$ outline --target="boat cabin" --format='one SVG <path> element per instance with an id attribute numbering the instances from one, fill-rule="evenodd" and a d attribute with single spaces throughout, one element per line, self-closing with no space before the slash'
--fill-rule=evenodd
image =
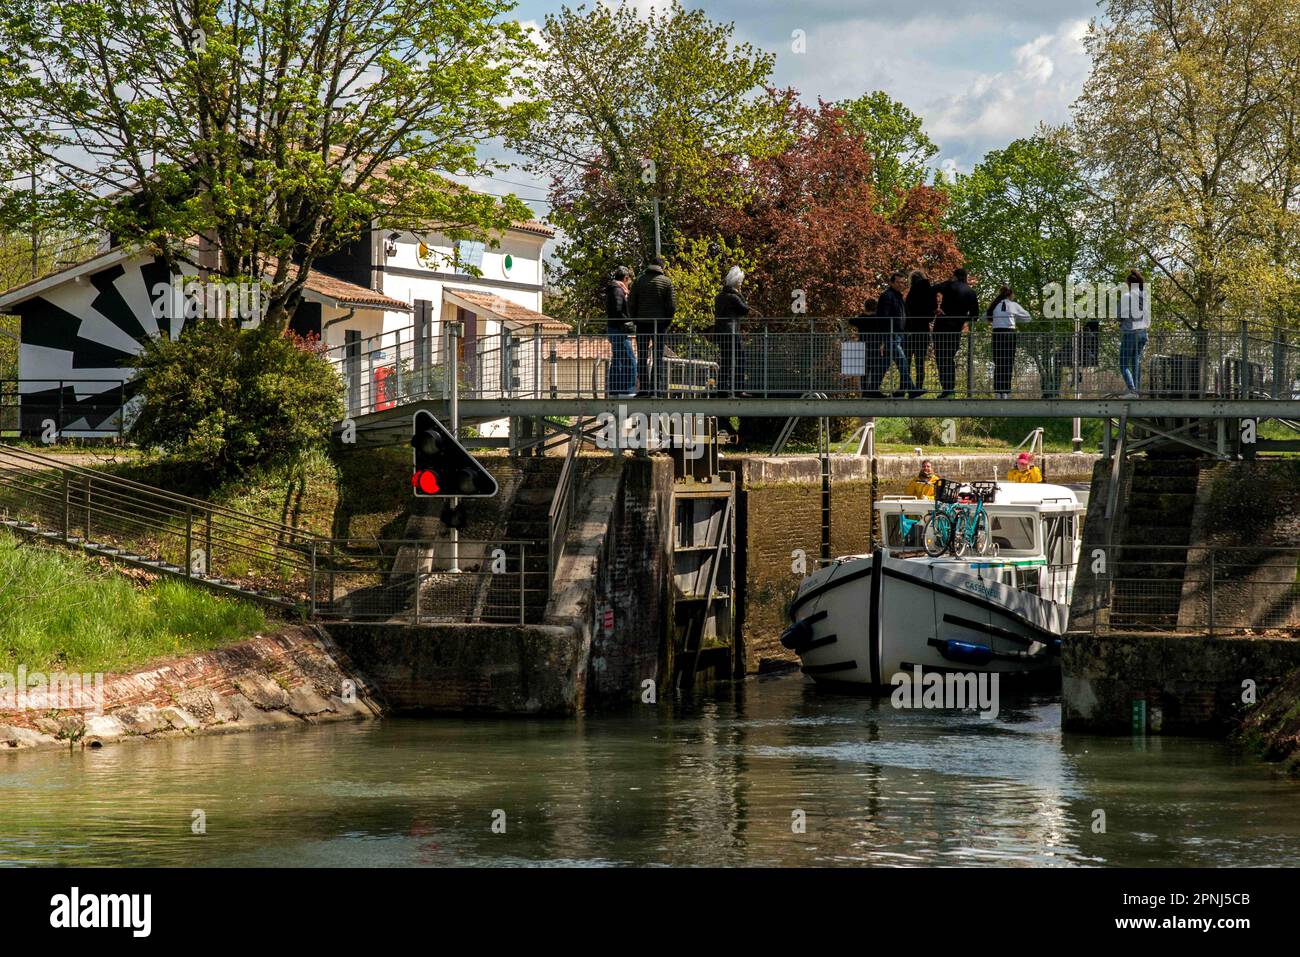
<path id="1" fill-rule="evenodd" d="M 1073 488 L 1043 483 L 999 483 L 994 500 L 984 505 L 989 521 L 990 544 L 985 556 L 969 551 L 961 558 L 948 554 L 933 559 L 924 551 L 922 521 L 935 507 L 934 500 L 903 496 L 885 496 L 876 503 L 882 537 L 881 546 L 896 557 L 915 558 L 936 563 L 958 563 L 968 566 L 974 574 L 1063 603 L 1068 601 L 1081 542 L 1083 517 L 1086 507 Z"/>

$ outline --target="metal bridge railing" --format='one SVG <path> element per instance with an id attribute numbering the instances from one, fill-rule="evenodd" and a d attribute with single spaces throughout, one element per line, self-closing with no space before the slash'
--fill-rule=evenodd
<path id="1" fill-rule="evenodd" d="M 1104 321 L 1095 329 L 1035 320 L 1011 334 L 994 333 L 983 319 L 955 333 L 860 333 L 839 320 L 756 320 L 744 323 L 739 336 L 672 332 L 628 338 L 644 374 L 637 391 L 675 399 L 709 395 L 745 395 L 773 398 L 821 394 L 831 398 L 902 394 L 900 366 L 905 358 L 914 377 L 919 362 L 927 395 L 948 392 L 958 397 L 987 398 L 1000 394 L 1026 399 L 1107 398 L 1128 392 L 1120 369 L 1126 343 L 1117 321 Z M 1138 364 L 1140 397 L 1168 399 L 1300 397 L 1300 349 L 1284 332 L 1246 322 L 1216 330 L 1150 329 Z M 530 332 L 509 331 L 457 341 L 458 392 L 461 399 L 616 397 L 623 387 L 609 388 L 613 346 L 607 335 L 544 334 L 536 327 Z M 350 415 L 383 411 L 416 398 L 447 398 L 449 347 L 446 337 L 416 338 L 414 327 L 405 327 L 327 351 L 346 383 Z M 661 356 L 665 378 L 656 378 L 653 368 Z"/>
<path id="2" fill-rule="evenodd" d="M 1134 631 L 1156 631 L 1218 635 L 1270 632 L 1293 635 L 1300 631 L 1300 548 L 1292 546 L 1212 546 L 1158 545 L 1137 543 L 1099 548 L 1081 558 L 1075 585 L 1076 598 L 1072 626 L 1098 633 Z"/>

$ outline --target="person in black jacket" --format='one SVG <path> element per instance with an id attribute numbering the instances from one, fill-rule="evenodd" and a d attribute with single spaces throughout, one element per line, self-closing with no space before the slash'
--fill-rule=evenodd
<path id="1" fill-rule="evenodd" d="M 891 363 L 897 365 L 899 370 L 899 390 L 894 393 L 894 398 L 910 396 L 916 391 L 910 376 L 903 344 L 906 316 L 904 294 L 907 284 L 907 275 L 901 271 L 896 271 L 889 277 L 889 284 L 877 299 L 877 315 L 881 320 L 888 319 L 890 335 L 887 344 L 887 356 L 886 371 Z"/>
<path id="2" fill-rule="evenodd" d="M 734 396 L 739 391 L 743 393 L 745 381 L 745 359 L 741 334 L 741 320 L 750 313 L 750 308 L 743 298 L 740 290 L 745 274 L 738 266 L 732 266 L 726 274 L 723 288 L 714 299 L 714 335 L 719 349 L 718 390 L 719 394 Z"/>
<path id="3" fill-rule="evenodd" d="M 670 279 L 664 274 L 664 258 L 656 256 L 632 285 L 628 294 L 628 311 L 637 326 L 638 395 L 650 395 L 666 392 L 668 381 L 663 361 L 664 341 L 663 336 L 676 310 L 675 290 Z M 650 381 L 652 368 L 654 382 Z"/>
<path id="4" fill-rule="evenodd" d="M 951 398 L 955 391 L 955 360 L 960 344 L 961 336 L 968 323 L 977 319 L 980 314 L 978 296 L 968 283 L 966 269 L 955 268 L 950 279 L 934 287 L 940 301 L 935 321 L 933 337 L 936 363 L 941 389 L 940 398 Z"/>
<path id="5" fill-rule="evenodd" d="M 849 324 L 858 332 L 859 338 L 865 345 L 864 374 L 862 384 L 862 397 L 885 398 L 880 386 L 889 364 L 888 344 L 892 338 L 888 319 L 881 320 L 877 315 L 878 299 L 870 298 L 865 301 L 862 315 L 849 319 Z"/>
<path id="6" fill-rule="evenodd" d="M 629 334 L 636 327 L 630 322 L 627 303 L 628 290 L 631 280 L 631 270 L 620 265 L 610 276 L 605 287 L 605 308 L 607 320 L 607 334 L 611 347 L 611 360 L 607 374 L 607 395 L 614 397 L 627 397 L 635 394 L 636 366 L 636 357 L 633 351 Z"/>
<path id="7" fill-rule="evenodd" d="M 914 366 L 913 380 L 915 387 L 910 396 L 918 397 L 924 393 L 925 367 L 930 347 L 931 329 L 937 310 L 937 295 L 926 274 L 920 270 L 911 272 L 909 289 L 905 301 L 906 314 L 904 347 L 905 359 L 910 375 Z"/>

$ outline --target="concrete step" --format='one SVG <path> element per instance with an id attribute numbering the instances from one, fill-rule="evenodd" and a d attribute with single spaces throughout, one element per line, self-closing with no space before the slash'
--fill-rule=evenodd
<path id="1" fill-rule="evenodd" d="M 1130 485 L 1130 497 L 1145 493 L 1194 493 L 1197 487 L 1198 481 L 1197 476 L 1173 476 L 1157 475 L 1147 476 L 1135 475 Z"/>
<path id="2" fill-rule="evenodd" d="M 528 487 L 522 488 L 516 493 L 515 504 L 516 509 L 519 505 L 529 506 L 542 506 L 549 507 L 554 497 L 554 489 L 543 485 L 536 487 Z"/>
<path id="3" fill-rule="evenodd" d="M 1183 457 L 1161 457 L 1157 458 L 1137 458 L 1134 462 L 1134 475 L 1194 476 L 1198 474 L 1204 467 L 1200 459 Z"/>
<path id="4" fill-rule="evenodd" d="M 1189 526 L 1191 517 L 1190 505 L 1173 509 L 1145 503 L 1133 503 L 1126 510 L 1126 521 L 1129 528 L 1142 527 L 1161 527 L 1180 528 Z"/>
<path id="5" fill-rule="evenodd" d="M 1128 523 L 1125 530 L 1124 543 L 1132 543 L 1132 546 L 1125 544 L 1124 548 L 1146 545 L 1165 545 L 1170 546 L 1187 545 L 1190 539 L 1190 528 L 1162 525 Z"/>

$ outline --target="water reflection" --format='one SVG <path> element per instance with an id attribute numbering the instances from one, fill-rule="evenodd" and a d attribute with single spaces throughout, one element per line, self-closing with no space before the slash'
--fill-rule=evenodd
<path id="1" fill-rule="evenodd" d="M 754 680 L 701 701 L 565 720 L 402 720 L 119 746 L 92 752 L 0 755 L 0 863 L 212 865 L 597 865 L 1004 864 L 1049 865 L 1111 864 L 1282 865 L 1300 859 L 1300 789 L 1222 744 L 1201 740 L 1062 737 L 1057 702 L 1044 696 L 1005 701 L 996 721 L 952 712 L 897 711 L 884 699 L 821 694 L 797 676 Z M 205 815 L 207 834 L 191 833 L 196 809 Z M 505 834 L 492 831 L 497 811 L 504 812 Z M 805 834 L 791 831 L 798 811 L 807 823 Z M 1105 833 L 1094 831 L 1097 810 L 1105 813 Z"/>

